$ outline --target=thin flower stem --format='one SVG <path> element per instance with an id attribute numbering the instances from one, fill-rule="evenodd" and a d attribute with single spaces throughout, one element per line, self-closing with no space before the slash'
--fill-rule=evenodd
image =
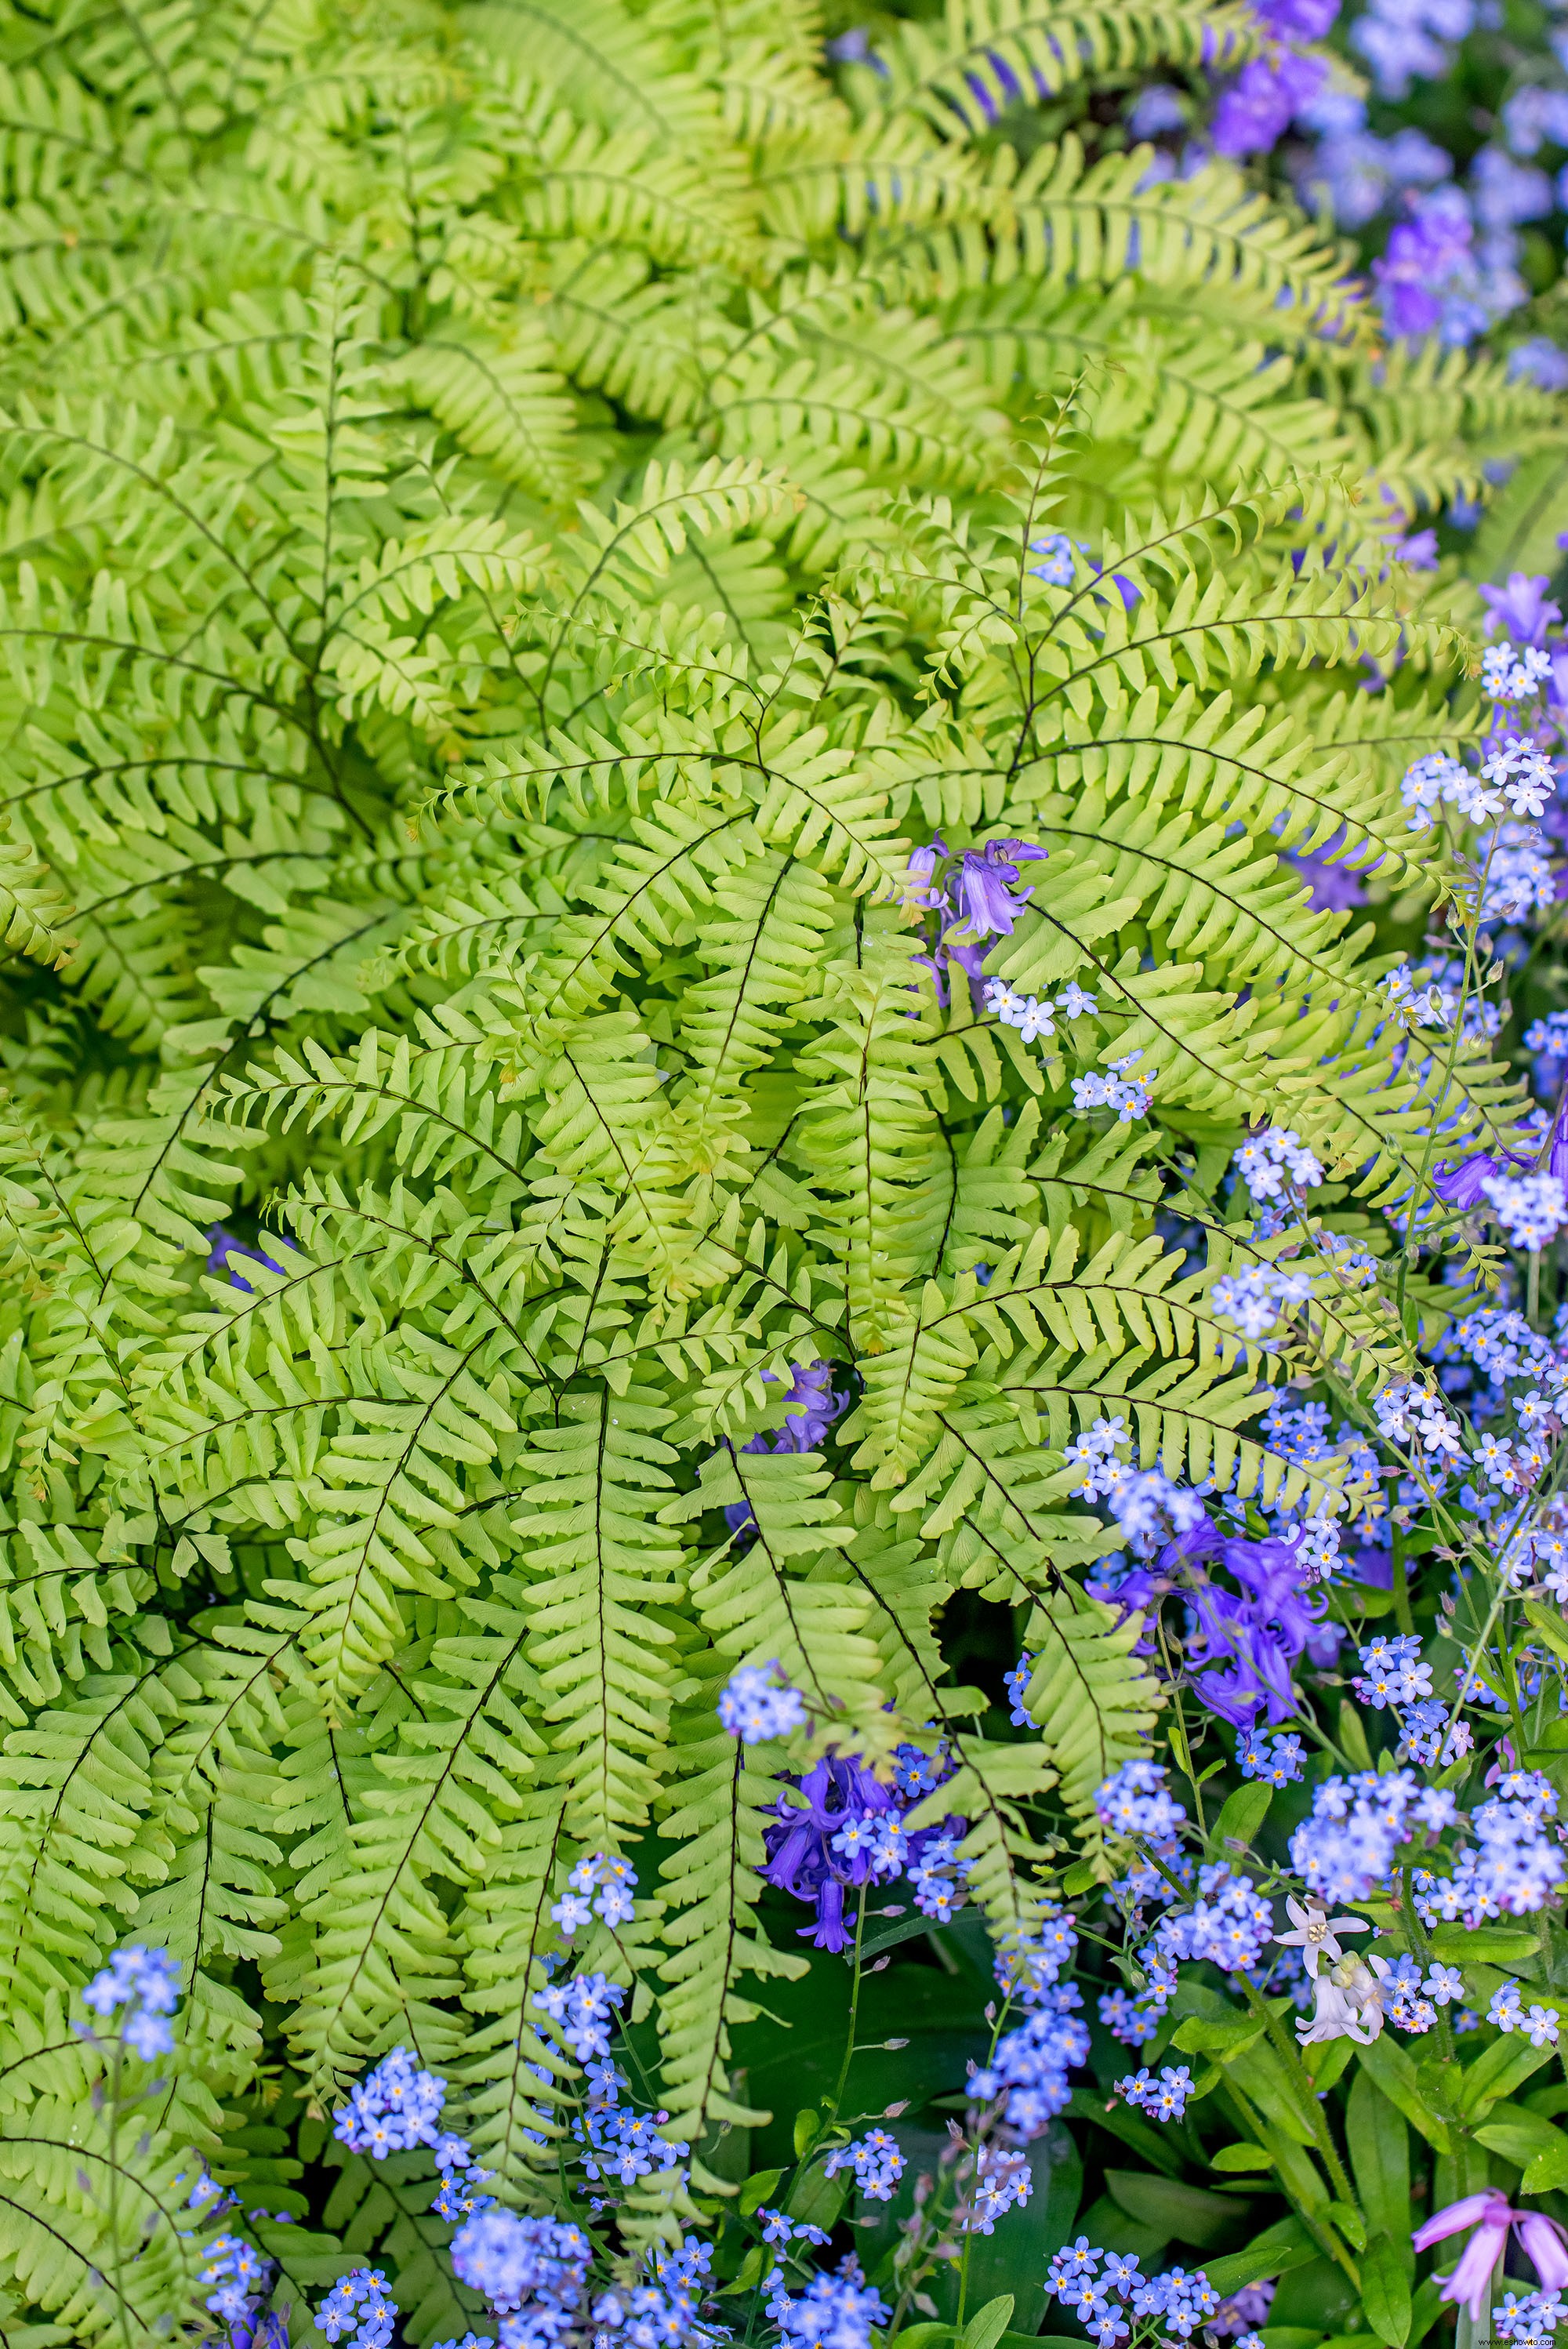
<path id="1" fill-rule="evenodd" d="M 113 2257 L 113 2272 L 119 2328 L 125 2349 L 132 2349 L 129 2313 L 124 2288 L 119 2206 L 119 2170 L 118 2147 L 124 2054 L 123 2039 L 117 2035 L 113 2063 L 108 2135 L 108 2220 Z"/>
<path id="2" fill-rule="evenodd" d="M 1496 826 L 1476 891 L 1474 907 L 1466 933 L 1464 970 L 1453 1018 L 1449 1053 L 1439 1102 L 1447 1098 L 1462 1036 L 1464 1011 L 1470 993 L 1481 912 L 1491 860 L 1496 845 Z M 1418 1256 L 1418 1219 L 1436 1140 L 1436 1119 L 1429 1120 L 1418 1175 L 1410 1195 L 1405 1245 L 1400 1253 L 1396 1301 L 1396 1317 L 1402 1332 L 1405 1327 L 1405 1309 L 1408 1270 Z"/>
<path id="3" fill-rule="evenodd" d="M 1181 1767 L 1191 1788 L 1199 1832 L 1206 1842 L 1207 1833 L 1200 1780 L 1195 1772 L 1189 1743 L 1176 1672 L 1171 1658 L 1162 1618 L 1157 1617 L 1157 1628 L 1161 1653 L 1173 1696 L 1171 1740 Z"/>
<path id="4" fill-rule="evenodd" d="M 1414 1636 L 1414 1626 L 1407 1568 L 1406 1545 L 1404 1530 L 1396 1526 L 1392 1528 L 1391 1569 L 1394 1610 L 1400 1632 L 1407 1636 Z"/>
<path id="5" fill-rule="evenodd" d="M 858 2007 L 861 1980 L 861 1954 L 864 1922 L 867 1905 L 866 1889 L 862 1888 L 858 1906 L 852 1962 L 851 1991 L 845 2049 L 828 2120 L 829 2127 L 837 2123 L 847 2084 L 851 2060 L 856 2049 Z"/>

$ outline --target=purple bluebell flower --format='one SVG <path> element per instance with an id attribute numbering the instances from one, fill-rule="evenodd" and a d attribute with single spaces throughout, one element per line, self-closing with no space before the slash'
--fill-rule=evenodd
<path id="1" fill-rule="evenodd" d="M 835 1391 L 829 1385 L 835 1365 L 819 1359 L 809 1364 L 791 1364 L 792 1384 L 786 1401 L 792 1408 L 771 1442 L 764 1432 L 750 1439 L 744 1450 L 801 1453 L 820 1448 L 830 1425 L 842 1413 L 850 1400 L 849 1390 Z"/>
<path id="2" fill-rule="evenodd" d="M 1480 278 L 1473 250 L 1473 227 L 1464 196 L 1458 190 L 1440 188 L 1427 195 L 1408 200 L 1408 217 L 1391 231 L 1386 254 L 1373 263 L 1373 275 L 1379 287 L 1385 323 L 1392 336 L 1418 340 L 1438 332 L 1448 342 L 1470 340 L 1487 319 L 1473 300 Z"/>
<path id="3" fill-rule="evenodd" d="M 778 1431 L 759 1431 L 741 1448 L 745 1453 L 800 1454 L 820 1449 L 829 1428 L 849 1405 L 850 1390 L 835 1391 L 829 1386 L 834 1366 L 819 1359 L 810 1364 L 791 1364 L 792 1383 L 787 1402 L 793 1406 Z M 727 1504 L 723 1514 L 732 1532 L 737 1532 L 751 1522 L 753 1514 L 748 1501 Z M 775 1373 L 763 1372 L 765 1381 L 775 1383 Z"/>
<path id="4" fill-rule="evenodd" d="M 934 883 L 937 865 L 950 854 L 945 843 L 939 836 L 928 843 L 913 849 L 907 861 L 904 893 L 910 905 L 926 909 L 947 908 L 946 894 Z"/>
<path id="5" fill-rule="evenodd" d="M 1565 1090 L 1557 1108 L 1548 1137 L 1544 1159 L 1544 1171 L 1563 1183 L 1568 1195 L 1568 1090 Z"/>
<path id="6" fill-rule="evenodd" d="M 1522 1173 L 1526 1163 L 1506 1154 L 1480 1152 L 1461 1160 L 1442 1162 L 1431 1169 L 1429 1179 L 1433 1192 L 1449 1205 L 1467 1211 L 1482 1204 L 1485 1198 L 1484 1185 L 1507 1169 Z"/>
<path id="7" fill-rule="evenodd" d="M 937 1827 L 912 1835 L 903 1832 L 896 1787 L 882 1784 L 855 1755 L 826 1754 L 803 1778 L 786 1775 L 774 1821 L 764 1831 L 765 1862 L 761 1871 L 769 1883 L 816 1908 L 816 1922 L 799 1930 L 817 1947 L 840 1953 L 851 1944 L 855 1919 L 853 1909 L 845 1916 L 845 1891 L 886 1878 L 906 1866 L 913 1879 L 928 1856 L 938 1865 L 951 1865 L 946 1847 L 967 1831 L 965 1820 L 948 1816 Z"/>
<path id="8" fill-rule="evenodd" d="M 215 1275 L 227 1270 L 231 1284 L 247 1294 L 253 1293 L 252 1285 L 232 1266 L 232 1259 L 239 1257 L 261 1264 L 281 1276 L 285 1270 L 284 1266 L 260 1247 L 248 1247 L 224 1226 L 216 1224 L 204 1234 L 211 1250 L 206 1266 L 207 1271 Z M 295 1245 L 285 1237 L 281 1237 L 279 1244 L 292 1247 Z"/>
<path id="9" fill-rule="evenodd" d="M 1274 40 L 1288 43 L 1310 43 L 1324 40 L 1340 14 L 1340 0 L 1253 0 L 1253 13 L 1264 32 Z"/>
<path id="10" fill-rule="evenodd" d="M 1032 895 L 1032 888 L 1018 888 L 1020 863 L 1046 859 L 1048 851 L 1018 839 L 987 843 L 983 849 L 964 851 L 956 881 L 958 920 L 982 936 L 1011 935 L 1017 916 Z"/>
<path id="11" fill-rule="evenodd" d="M 1296 1714 L 1292 1667 L 1303 1653 L 1318 1665 L 1331 1662 L 1339 1644 L 1336 1627 L 1327 1620 L 1327 1598 L 1305 1593 L 1306 1568 L 1296 1544 L 1277 1537 L 1257 1541 L 1225 1537 L 1206 1515 L 1168 1544 L 1149 1571 L 1136 1569 L 1118 1586 L 1113 1598 L 1123 1612 L 1153 1610 L 1171 1593 L 1182 1598 L 1189 1612 L 1186 1653 L 1194 1692 L 1204 1707 L 1237 1729 L 1251 1731 L 1261 1712 L 1274 1727 Z M 1216 1578 L 1220 1572 L 1229 1577 L 1236 1590 Z"/>
<path id="12" fill-rule="evenodd" d="M 1284 861 L 1293 866 L 1307 884 L 1312 909 L 1336 911 L 1351 909 L 1367 902 L 1363 880 L 1367 872 L 1377 867 L 1345 862 L 1346 833 L 1342 825 L 1315 852 L 1286 855 Z"/>
<path id="13" fill-rule="evenodd" d="M 1321 60 L 1284 50 L 1274 62 L 1263 57 L 1251 59 L 1215 107 L 1211 132 L 1217 153 L 1233 159 L 1272 149 L 1297 112 L 1307 105 L 1322 88 L 1326 70 Z"/>
<path id="14" fill-rule="evenodd" d="M 1546 575 L 1512 572 L 1502 588 L 1483 584 L 1479 590 L 1489 609 L 1485 633 L 1491 636 L 1501 627 L 1516 644 L 1542 646 L 1549 630 L 1562 622 L 1562 608 L 1545 595 L 1549 582 Z"/>
<path id="15" fill-rule="evenodd" d="M 1397 557 L 1413 570 L 1431 573 L 1439 568 L 1440 559 L 1435 528 L 1429 527 L 1395 539 L 1392 551 Z"/>
<path id="16" fill-rule="evenodd" d="M 227 2349 L 288 2349 L 289 2332 L 287 2321 L 279 2311 L 256 2308 L 242 2316 L 231 2325 Z"/>

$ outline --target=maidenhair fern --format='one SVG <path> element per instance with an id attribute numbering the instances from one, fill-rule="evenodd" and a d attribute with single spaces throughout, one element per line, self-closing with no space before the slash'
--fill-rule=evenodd
<path id="1" fill-rule="evenodd" d="M 635 1919 L 583 1927 L 691 2164 L 638 2186 L 629 2241 L 732 2189 L 726 2136 L 761 2123 L 733 2040 L 807 1965 L 758 1875 L 782 1766 L 950 1754 L 910 1814 L 1002 1938 L 1029 1928 L 1067 1867 L 1103 1873 L 1094 1791 L 1141 1746 L 1161 1685 L 1081 1572 L 1115 1538 L 1081 1503 L 1083 1431 L 1119 1413 L 1141 1462 L 1319 1519 L 1357 1501 L 1259 1430 L 1267 1382 L 1326 1363 L 1347 1391 L 1408 1363 L 1423 1279 L 1340 1276 L 1379 1204 L 1429 1185 L 1432 1133 L 1494 1142 L 1518 1092 L 1477 1037 L 1412 1056 L 1366 933 L 1315 905 L 1292 862 L 1330 843 L 1419 905 L 1455 885 L 1399 801 L 1409 761 L 1477 737 L 1470 588 L 1398 559 L 1410 514 L 1561 439 L 1558 404 L 1480 360 L 1385 358 L 1340 253 L 1223 168 L 1151 185 L 1141 158 L 999 146 L 980 93 L 1005 72 L 1048 92 L 1252 37 L 1223 5 L 957 5 L 833 84 L 805 3 L 169 9 L 9 13 L 1 79 L 5 703 L 4 1528 L 0 1540 L 0 2257 L 22 2341 L 152 2339 L 201 2308 L 190 2178 L 317 2222 L 284 2265 L 304 2289 L 376 2242 L 416 2342 L 466 2325 L 423 2190 L 354 2155 L 325 2202 L 298 2182 L 351 2084 L 398 2044 L 443 2068 L 508 2202 L 553 2208 L 564 2097 L 539 2009 L 571 1874 L 597 1855 L 635 1858 Z M 1318 1277 L 1260 1354 L 1217 1289 L 1289 1278 L 1216 1185 L 1245 1130 L 1284 1123 L 1321 1164 Z M 119 1943 L 167 1951 L 184 1984 L 177 2051 L 134 2114 L 77 1998 Z M 1013 1721 L 953 1665 L 962 1609 L 1009 1608 L 1036 1669 Z M 738 1744 L 716 1708 L 748 1667 L 800 1692 L 806 1725 Z"/>

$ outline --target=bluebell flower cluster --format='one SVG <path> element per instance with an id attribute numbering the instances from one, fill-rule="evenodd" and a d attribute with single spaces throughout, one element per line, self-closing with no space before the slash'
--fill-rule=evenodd
<path id="1" fill-rule="evenodd" d="M 205 1233 L 210 1251 L 205 1268 L 211 1274 L 227 1273 L 231 1286 L 247 1294 L 253 1294 L 253 1286 L 234 1267 L 236 1257 L 257 1263 L 280 1275 L 285 1271 L 284 1266 L 260 1247 L 248 1247 L 224 1226 L 217 1224 Z M 284 1235 L 277 1244 L 292 1247 L 295 1245 Z"/>
<path id="2" fill-rule="evenodd" d="M 855 1756 L 830 1754 L 801 1777 L 788 1774 L 764 1837 L 768 1881 L 814 1907 L 816 1922 L 799 1930 L 819 1948 L 842 1951 L 852 1940 L 856 1912 L 846 1909 L 845 1892 L 906 1876 L 921 1912 L 944 1923 L 962 1903 L 968 1864 L 958 1851 L 967 1823 L 951 1816 L 935 1827 L 910 1832 L 895 1796 L 902 1789 L 884 1784 Z M 912 1748 L 908 1768 L 918 1771 L 921 1783 L 930 1775 L 930 1758 Z"/>
<path id="3" fill-rule="evenodd" d="M 173 2050 L 174 2039 L 170 2018 L 177 2008 L 180 1993 L 179 1971 L 166 1951 L 137 1945 L 124 1947 L 114 1953 L 108 1966 L 94 1976 L 82 1992 L 84 2004 L 99 2016 L 111 2016 L 123 2008 L 117 2025 L 124 2044 L 147 2063 Z"/>
<path id="4" fill-rule="evenodd" d="M 1022 883 L 1020 866 L 1047 857 L 1047 849 L 1019 839 L 995 841 L 954 854 L 940 838 L 911 854 L 903 893 L 910 906 L 935 915 L 934 937 L 929 952 L 912 958 L 933 971 L 940 1000 L 946 1001 L 946 977 L 954 965 L 965 971 L 977 1000 L 984 984 L 983 966 L 994 938 L 1010 936 L 1034 891 Z"/>
<path id="5" fill-rule="evenodd" d="M 834 1365 L 819 1359 L 808 1364 L 790 1364 L 791 1384 L 785 1401 L 790 1407 L 778 1431 L 758 1431 L 740 1448 L 747 1454 L 799 1454 L 820 1449 L 829 1429 L 849 1406 L 849 1390 L 834 1390 L 830 1384 Z M 742 1500 L 726 1505 L 723 1515 L 732 1533 L 739 1533 L 752 1524 L 753 1514 L 749 1501 Z M 766 1371 L 760 1373 L 765 1383 L 778 1383 L 776 1374 Z"/>
<path id="6" fill-rule="evenodd" d="M 1204 1707 L 1237 1729 L 1253 1729 L 1263 1713 L 1275 1727 L 1292 1719 L 1297 1710 L 1292 1671 L 1302 1655 L 1321 1668 L 1331 1664 L 1338 1650 L 1339 1629 L 1326 1619 L 1328 1600 L 1312 1589 L 1323 1568 L 1310 1541 L 1275 1536 L 1258 1540 L 1225 1536 L 1201 1507 L 1197 1522 L 1174 1537 L 1149 1569 L 1135 1568 L 1122 1578 L 1111 1595 L 1123 1612 L 1150 1615 L 1173 1593 L 1185 1606 L 1184 1658 L 1193 1692 Z"/>

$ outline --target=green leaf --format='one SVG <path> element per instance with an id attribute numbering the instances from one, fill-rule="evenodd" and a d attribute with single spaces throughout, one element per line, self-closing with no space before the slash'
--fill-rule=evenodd
<path id="1" fill-rule="evenodd" d="M 1088 2121 L 1121 2141 L 1153 2167 L 1173 2178 L 1179 2177 L 1183 2165 L 1181 2154 L 1158 2127 L 1130 2111 L 1120 2099 L 1108 2099 L 1082 2087 L 1074 2090 L 1066 2111 L 1070 2117 Z"/>
<path id="2" fill-rule="evenodd" d="M 1226 2173 L 1237 2173 L 1256 2170 L 1265 2170 L 1273 2166 L 1273 2155 L 1262 2147 L 1246 2143 L 1220 2146 L 1211 2158 L 1211 2167 Z"/>
<path id="3" fill-rule="evenodd" d="M 1105 2174 L 1108 2189 L 1129 2216 L 1169 2237 L 1204 2249 L 1221 2246 L 1245 2227 L 1246 2205 L 1173 2179 L 1143 2173 L 1108 2168 Z"/>
<path id="4" fill-rule="evenodd" d="M 1218 2017 L 1189 2016 L 1181 2023 L 1172 2035 L 1172 2044 L 1184 2052 L 1209 2053 L 1222 2059 L 1243 2053 L 1261 2040 L 1267 2027 L 1265 2021 L 1248 2014 Z"/>
<path id="5" fill-rule="evenodd" d="M 1480 2116 L 1493 2101 L 1508 2096 L 1538 2069 L 1553 2060 L 1554 2051 L 1550 2044 L 1534 2048 L 1522 2033 L 1503 2036 L 1483 2050 L 1472 2063 L 1460 2069 L 1455 2083 L 1455 2098 L 1460 2112 L 1473 2119 Z"/>
<path id="6" fill-rule="evenodd" d="M 1357 1770 L 1369 1773 L 1375 1766 L 1361 1714 L 1353 1702 L 1346 1698 L 1341 1701 L 1338 1717 L 1339 1739 L 1343 1749 Z"/>
<path id="7" fill-rule="evenodd" d="M 1540 1947 L 1539 1930 L 1482 1926 L 1475 1928 L 1439 1925 L 1429 1936 L 1434 1955 L 1446 1961 L 1516 1965 L 1534 1955 Z"/>
<path id="8" fill-rule="evenodd" d="M 753 2174 L 747 2181 L 738 2199 L 738 2209 L 743 2216 L 750 2216 L 764 2205 L 769 2202 L 784 2174 L 780 2168 Z M 797 2115 L 796 2129 L 798 2134 L 802 2115 Z M 810 2148 L 800 2147 L 801 2153 Z"/>
<path id="9" fill-rule="evenodd" d="M 1389 2103 L 1441 2154 L 1452 2149 L 1449 2126 L 1432 2112 L 1420 2086 L 1414 2064 L 1407 2052 L 1385 2033 L 1357 2050 L 1357 2061 Z"/>
<path id="10" fill-rule="evenodd" d="M 1010 2323 L 1014 2309 L 1014 2295 L 1006 2293 L 995 2297 L 967 2321 L 960 2336 L 961 2349 L 995 2349 Z"/>
<path id="11" fill-rule="evenodd" d="M 1359 2263 L 1363 2302 L 1370 2327 L 1390 2349 L 1404 2349 L 1412 2324 L 1411 2278 L 1398 2242 L 1386 2236 L 1377 2236 L 1364 2249 Z"/>
<path id="12" fill-rule="evenodd" d="M 1529 2194 L 1541 2194 L 1568 2186 L 1568 2134 L 1542 2116 L 1520 2105 L 1491 2104 L 1488 2117 L 1475 2130 L 1478 2141 L 1522 2170 L 1522 2189 Z"/>
<path id="13" fill-rule="evenodd" d="M 1363 2065 L 1357 2070 L 1346 2100 L 1345 2127 L 1346 2146 L 1357 2191 L 1373 2241 L 1384 2240 L 1396 2246 L 1408 2274 L 1414 2275 L 1415 2255 L 1409 2242 L 1410 2191 L 1409 2147 L 1406 2119 Z"/>
<path id="14" fill-rule="evenodd" d="M 1211 1830 L 1210 1842 L 1216 1850 L 1245 1851 L 1253 1844 L 1268 1814 L 1274 1792 L 1267 1785 L 1253 1781 L 1233 1790 L 1226 1799 Z"/>
<path id="15" fill-rule="evenodd" d="M 1562 1659 L 1568 1661 L 1568 1629 L 1560 1614 L 1537 1600 L 1526 1599 L 1523 1603 L 1523 1612 L 1532 1629 Z"/>
<path id="16" fill-rule="evenodd" d="M 1261 2279 L 1284 2275 L 1316 2260 L 1320 2256 L 1318 2243 L 1298 2219 L 1291 2215 L 1276 2222 L 1243 2250 L 1204 2261 L 1205 2271 L 1215 2289 L 1227 2296 Z"/>

